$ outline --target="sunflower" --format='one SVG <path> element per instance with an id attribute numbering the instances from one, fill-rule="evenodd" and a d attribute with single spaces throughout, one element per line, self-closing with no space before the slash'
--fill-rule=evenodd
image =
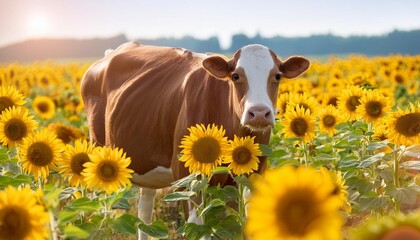
<path id="1" fill-rule="evenodd" d="M 314 129 L 315 131 L 315 117 L 311 113 L 309 109 L 305 109 L 302 107 L 297 107 L 296 110 L 288 110 L 285 114 L 285 118 L 279 122 L 285 127 L 281 130 L 285 135 L 286 138 L 297 137 L 301 137 L 304 142 L 308 142 L 312 140 L 315 136 Z"/>
<path id="2" fill-rule="evenodd" d="M 49 215 L 42 206 L 38 204 L 34 192 L 27 187 L 20 189 L 16 189 L 10 186 L 9 186 L 0 192 L 0 239 L 3 240 L 15 239 L 30 240 L 41 240 L 49 238 L 49 230 L 48 226 L 49 222 Z"/>
<path id="3" fill-rule="evenodd" d="M 51 168 L 56 169 L 57 162 L 61 160 L 61 154 L 65 147 L 55 134 L 45 129 L 34 132 L 25 137 L 19 149 L 19 160 L 22 164 L 23 170 L 27 173 L 32 173 L 35 178 L 41 177 L 45 179 L 49 174 Z"/>
<path id="4" fill-rule="evenodd" d="M 223 156 L 225 156 L 228 148 L 229 147 L 227 137 L 225 137 L 225 131 L 222 126 L 219 128 L 215 125 L 208 125 L 207 128 L 202 124 L 198 124 L 189 128 L 188 129 L 190 134 L 183 137 L 180 145 L 182 157 L 180 157 L 178 161 L 185 162 L 185 167 L 189 167 L 190 173 L 196 172 L 200 172 L 205 175 L 209 176 L 216 167 L 221 165 L 223 160 Z"/>
<path id="5" fill-rule="evenodd" d="M 234 140 L 230 140 L 230 145 L 225 157 L 225 163 L 229 163 L 228 168 L 231 169 L 234 174 L 239 175 L 246 173 L 250 173 L 257 170 L 259 161 L 258 157 L 262 154 L 261 150 L 259 148 L 259 144 L 254 142 L 255 137 L 245 136 L 247 137 L 240 138 L 235 135 Z"/>
<path id="6" fill-rule="evenodd" d="M 335 187 L 333 190 L 332 194 L 338 196 L 338 197 L 340 201 L 336 202 L 338 203 L 338 208 L 342 208 L 343 209 L 347 212 L 351 212 L 351 207 L 350 203 L 348 199 L 348 193 L 347 188 L 349 187 L 345 185 L 345 180 L 342 178 L 341 171 L 329 170 L 324 167 L 320 167 L 320 171 L 324 177 L 331 177 L 332 181 L 333 182 Z"/>
<path id="7" fill-rule="evenodd" d="M 60 140 L 62 140 L 63 143 L 67 144 L 73 141 L 82 137 L 82 134 L 80 130 L 72 126 L 67 126 L 60 122 L 53 122 L 55 123 L 51 123 L 46 127 L 50 130 L 55 133 Z"/>
<path id="8" fill-rule="evenodd" d="M 420 239 L 420 212 L 415 212 L 405 215 L 399 212 L 395 215 L 384 216 L 378 217 L 374 217 L 370 218 L 367 222 L 360 226 L 356 227 L 352 233 L 352 239 L 359 240 L 363 240 L 367 239 L 372 240 L 398 240 L 402 239 L 407 240 L 416 240 Z"/>
<path id="9" fill-rule="evenodd" d="M 319 111 L 318 115 L 320 131 L 326 132 L 330 135 L 334 135 L 336 132 L 335 126 L 339 123 L 342 122 L 342 118 L 339 111 L 335 107 L 331 105 L 327 105 Z"/>
<path id="10" fill-rule="evenodd" d="M 399 145 L 404 145 L 408 146 L 414 144 L 420 144 L 420 107 L 416 107 L 412 104 L 410 104 L 410 108 L 405 110 L 399 110 L 395 112 L 391 113 L 390 117 L 387 119 L 386 123 L 388 127 L 388 137 L 390 142 Z"/>
<path id="11" fill-rule="evenodd" d="M 280 93 L 277 99 L 277 105 L 278 113 L 277 115 L 279 118 L 285 114 L 286 110 L 289 100 L 289 93 L 282 93 L 281 95 Z"/>
<path id="12" fill-rule="evenodd" d="M 55 105 L 52 99 L 47 96 L 36 96 L 33 102 L 33 108 L 38 115 L 43 119 L 50 119 L 54 117 L 55 113 Z"/>
<path id="13" fill-rule="evenodd" d="M 365 90 L 365 95 L 361 97 L 360 102 L 356 110 L 357 114 L 363 118 L 367 122 L 373 122 L 373 123 L 377 122 L 386 114 L 391 111 L 391 102 L 389 98 L 384 96 L 377 91 L 373 90 Z"/>
<path id="14" fill-rule="evenodd" d="M 5 87 L 7 86 L 0 86 L 0 114 L 5 110 L 10 107 L 15 106 L 21 106 L 27 102 L 24 99 L 24 97 L 15 87 L 11 86 Z"/>
<path id="15" fill-rule="evenodd" d="M 358 116 L 356 112 L 357 107 L 360 105 L 360 100 L 362 97 L 364 93 L 362 89 L 360 87 L 356 86 L 351 86 L 348 88 L 343 90 L 341 94 L 338 98 L 337 106 L 343 115 L 343 117 L 349 121 L 353 121 L 358 119 Z"/>
<path id="16" fill-rule="evenodd" d="M 84 168 L 82 172 L 82 176 L 89 189 L 94 190 L 102 190 L 109 194 L 116 192 L 122 187 L 131 185 L 130 179 L 134 171 L 128 168 L 131 162 L 131 157 L 126 157 L 126 153 L 122 149 L 106 147 L 97 147 L 89 156 L 91 161 L 84 164 Z"/>
<path id="17" fill-rule="evenodd" d="M 17 107 L 13 106 L 3 111 L 3 112 L 0 116 L 0 142 L 4 145 L 8 145 L 9 149 L 13 148 L 16 144 L 20 144 L 23 138 L 27 136 L 30 133 L 37 128 L 38 123 L 33 119 L 33 116 L 29 115 L 29 111 L 23 107 Z"/>
<path id="18" fill-rule="evenodd" d="M 322 105 L 326 106 L 330 105 L 336 107 L 338 103 L 338 98 L 342 90 L 340 89 L 335 90 L 337 91 L 326 92 L 321 95 L 320 94 L 321 100 Z"/>
<path id="19" fill-rule="evenodd" d="M 306 93 L 302 93 L 304 94 L 291 94 L 290 97 L 289 102 L 287 105 L 287 109 L 285 110 L 295 110 L 299 107 L 301 107 L 305 109 L 305 110 L 309 110 L 311 114 L 316 114 L 318 110 L 318 101 L 313 97 Z"/>
<path id="20" fill-rule="evenodd" d="M 337 209 L 337 202 L 340 199 L 335 195 L 331 194 L 335 187 L 330 177 L 325 177 L 318 171 L 312 168 L 287 166 L 267 171 L 262 179 L 260 178 L 253 182 L 254 188 L 253 195 L 249 203 L 248 216 L 247 224 L 245 229 L 250 238 L 255 240 L 270 239 L 303 239 L 340 239 L 341 233 L 342 220 Z"/>
<path id="21" fill-rule="evenodd" d="M 60 161 L 60 173 L 64 176 L 68 178 L 71 186 L 77 187 L 85 184 L 84 179 L 82 172 L 85 169 L 84 164 L 91 161 L 90 160 L 89 154 L 92 154 L 95 145 L 90 143 L 85 140 L 80 139 L 75 141 L 74 146 L 67 144 L 63 156 L 62 161 Z"/>

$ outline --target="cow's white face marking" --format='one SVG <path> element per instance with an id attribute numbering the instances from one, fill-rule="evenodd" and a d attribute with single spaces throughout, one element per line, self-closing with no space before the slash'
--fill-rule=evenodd
<path id="1" fill-rule="evenodd" d="M 238 61 L 237 66 L 243 68 L 247 78 L 248 86 L 248 91 L 245 96 L 244 106 L 244 110 L 241 119 L 241 124 L 244 125 L 246 117 L 250 108 L 258 106 L 270 108 L 271 113 L 274 113 L 273 104 L 268 95 L 267 88 L 267 80 L 269 76 L 270 72 L 275 66 L 273 58 L 268 48 L 264 46 L 260 45 L 250 45 L 241 49 L 241 54 Z M 275 114 L 271 114 L 272 122 L 274 122 L 274 115 Z"/>

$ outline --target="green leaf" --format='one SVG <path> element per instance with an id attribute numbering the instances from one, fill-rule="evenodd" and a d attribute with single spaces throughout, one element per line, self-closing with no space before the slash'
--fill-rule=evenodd
<path id="1" fill-rule="evenodd" d="M 78 188 L 73 187 L 69 187 L 64 189 L 59 193 L 59 199 L 61 200 L 65 200 L 70 198 L 75 194 L 73 193 L 78 192 Z"/>
<path id="2" fill-rule="evenodd" d="M 148 235 L 152 237 L 161 239 L 164 238 L 168 238 L 168 230 L 166 226 L 163 221 L 157 220 L 159 221 L 154 221 L 152 224 L 148 225 L 141 222 L 140 223 L 138 227 L 139 227 L 139 229 Z"/>
<path id="3" fill-rule="evenodd" d="M 212 229 L 208 226 L 204 225 L 200 225 L 193 223 L 186 223 L 177 230 L 177 232 L 178 234 L 186 237 L 186 239 L 191 240 L 199 240 L 204 237 L 207 236 L 211 236 L 209 235 L 213 232 Z"/>
<path id="4" fill-rule="evenodd" d="M 172 183 L 172 186 L 180 188 L 189 188 L 191 184 L 192 181 L 197 179 L 199 175 L 199 173 L 193 173 Z"/>
<path id="5" fill-rule="evenodd" d="M 230 172 L 229 168 L 224 166 L 218 166 L 220 167 L 216 167 L 213 171 L 213 173 L 212 171 L 213 175 L 222 174 L 229 174 Z"/>
<path id="6" fill-rule="evenodd" d="M 211 211 L 213 207 L 214 208 L 220 206 L 224 206 L 225 204 L 225 202 L 219 199 L 212 199 L 207 205 L 201 212 L 199 215 L 201 218 L 201 216 L 205 216 L 207 212 Z"/>
<path id="7" fill-rule="evenodd" d="M 262 154 L 261 156 L 271 156 L 272 154 L 272 148 L 270 146 L 263 144 L 259 144 L 259 149 L 261 150 Z"/>
<path id="8" fill-rule="evenodd" d="M 385 192 L 402 203 L 407 204 L 412 204 L 416 203 L 417 196 L 417 192 L 410 188 L 411 187 L 403 188 L 395 188 L 393 185 L 392 187 L 388 187 Z"/>
<path id="9" fill-rule="evenodd" d="M 170 202 L 184 200 L 189 200 L 192 195 L 193 197 L 196 193 L 191 191 L 187 191 L 185 192 L 176 192 L 168 194 L 161 199 L 164 201 Z"/>
<path id="10" fill-rule="evenodd" d="M 124 214 L 111 222 L 111 225 L 114 230 L 120 233 L 125 234 L 136 235 L 138 234 L 138 230 L 137 226 L 141 223 L 141 220 L 137 217 L 134 216 L 130 214 Z"/>
<path id="11" fill-rule="evenodd" d="M 17 187 L 23 184 L 28 184 L 33 182 L 31 181 L 33 181 L 31 177 L 27 175 L 1 176 L 0 174 L 0 187 L 3 188 L 9 185 L 14 186 L 12 187 Z"/>
<path id="12" fill-rule="evenodd" d="M 403 155 L 419 159 L 420 157 L 420 145 L 416 144 L 414 145 L 412 145 L 406 148 L 403 154 Z"/>
<path id="13" fill-rule="evenodd" d="M 406 161 L 401 164 L 401 167 L 408 170 L 420 170 L 420 161 Z"/>
<path id="14" fill-rule="evenodd" d="M 376 154 L 365 159 L 361 161 L 358 167 L 360 168 L 364 168 L 368 167 L 377 162 L 381 160 L 385 155 L 385 153 L 383 152 L 379 152 L 381 153 Z"/>
<path id="15" fill-rule="evenodd" d="M 220 238 L 225 239 L 240 239 L 241 235 L 242 228 L 239 220 L 235 217 L 231 215 L 226 217 L 221 219 L 221 220 L 217 225 L 212 227 L 214 234 Z"/>
<path id="16" fill-rule="evenodd" d="M 62 210 L 64 211 L 60 211 L 58 215 L 58 220 L 59 224 L 65 224 L 74 220 L 78 218 L 79 214 L 79 212 L 78 211 L 74 211 Z"/>
<path id="17" fill-rule="evenodd" d="M 101 207 L 101 203 L 99 202 L 93 201 L 85 197 L 83 198 L 81 198 L 74 201 L 69 205 L 67 207 L 68 209 L 78 211 L 83 211 L 87 213 L 92 212 L 98 211 Z"/>
<path id="18" fill-rule="evenodd" d="M 242 185 L 248 188 L 248 189 L 252 189 L 252 185 L 249 179 L 246 177 L 242 175 L 234 177 L 234 181 L 237 183 Z"/>
<path id="19" fill-rule="evenodd" d="M 387 146 L 388 142 L 387 140 L 383 140 L 385 141 L 376 142 L 372 142 L 367 145 L 366 150 L 371 150 L 369 151 L 379 149 L 383 147 Z"/>
<path id="20" fill-rule="evenodd" d="M 198 192 L 204 188 L 204 187 L 208 185 L 208 178 L 203 178 L 200 180 L 193 180 L 191 183 L 191 190 L 194 192 Z"/>
<path id="21" fill-rule="evenodd" d="M 365 211 L 378 209 L 378 208 L 386 206 L 390 203 L 389 202 L 387 198 L 379 196 L 375 196 L 369 197 L 364 196 L 360 198 L 359 202 L 360 206 L 360 210 Z"/>
<path id="22" fill-rule="evenodd" d="M 76 226 L 72 225 L 67 225 L 69 226 L 65 226 L 63 232 L 64 230 L 64 234 L 65 238 L 74 237 L 78 239 L 84 239 L 89 237 L 90 235 L 90 233 Z"/>

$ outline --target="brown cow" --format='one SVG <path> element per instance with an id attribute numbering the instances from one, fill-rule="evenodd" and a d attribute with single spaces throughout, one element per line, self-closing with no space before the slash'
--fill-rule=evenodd
<path id="1" fill-rule="evenodd" d="M 271 128 L 274 123 L 277 91 L 282 76 L 289 78 L 296 77 L 309 67 L 309 61 L 302 57 L 294 56 L 282 62 L 273 51 L 262 45 L 249 45 L 239 49 L 230 60 L 220 56 L 195 53 L 185 49 L 142 45 L 131 42 L 122 45 L 113 51 L 108 51 L 105 57 L 94 63 L 84 75 L 81 85 L 82 95 L 86 110 L 91 139 L 98 144 L 123 148 L 133 161 L 129 167 L 135 171 L 132 181 L 141 187 L 139 207 L 139 217 L 146 223 L 150 222 L 151 218 L 156 189 L 167 187 L 175 180 L 186 176 L 190 173 L 177 158 L 181 138 L 188 133 L 187 128 L 198 123 L 207 125 L 212 123 L 225 127 L 228 138 L 233 139 L 234 135 L 240 136 L 255 135 L 257 143 L 268 144 Z M 265 169 L 266 159 L 262 157 L 259 172 Z"/>

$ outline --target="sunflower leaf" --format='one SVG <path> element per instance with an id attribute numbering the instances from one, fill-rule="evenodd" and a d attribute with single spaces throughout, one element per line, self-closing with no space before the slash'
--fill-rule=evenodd
<path id="1" fill-rule="evenodd" d="M 262 153 L 261 156 L 265 156 L 267 157 L 272 155 L 272 151 L 273 152 L 271 147 L 267 145 L 263 144 L 259 144 L 259 147 Z"/>
<path id="2" fill-rule="evenodd" d="M 181 235 L 186 237 L 186 239 L 193 240 L 197 240 L 201 239 L 205 236 L 209 236 L 213 231 L 212 230 L 209 226 L 204 225 L 200 225 L 193 223 L 186 223 L 177 230 L 177 233 Z"/>
<path id="3" fill-rule="evenodd" d="M 163 201 L 170 202 L 178 201 L 183 200 L 189 200 L 192 195 L 193 197 L 196 193 L 192 191 L 187 191 L 185 192 L 176 192 L 168 194 L 162 198 Z"/>
<path id="4" fill-rule="evenodd" d="M 101 203 L 99 202 L 93 201 L 85 197 L 84 198 L 80 198 L 74 201 L 69 205 L 67 207 L 68 209 L 78 211 L 93 212 L 98 211 L 101 207 Z"/>
<path id="5" fill-rule="evenodd" d="M 415 158 L 419 159 L 420 157 L 420 145 L 416 144 L 414 145 L 412 145 L 406 148 L 403 154 L 404 155 L 406 156 Z"/>
<path id="6" fill-rule="evenodd" d="M 161 239 L 168 238 L 168 230 L 166 226 L 163 221 L 157 220 L 159 221 L 154 221 L 152 224 L 148 225 L 141 222 L 140 223 L 138 226 L 141 231 L 152 237 Z"/>
<path id="7" fill-rule="evenodd" d="M 361 161 L 358 167 L 360 168 L 364 168 L 368 167 L 377 162 L 381 160 L 385 155 L 385 153 L 383 152 L 379 152 L 381 153 L 376 154 L 365 159 Z"/>
<path id="8" fill-rule="evenodd" d="M 72 225 L 67 225 L 69 226 L 64 227 L 64 231 L 65 239 L 73 237 L 80 239 L 84 239 L 89 237 L 90 235 L 90 233 L 76 226 Z"/>
<path id="9" fill-rule="evenodd" d="M 123 214 L 123 215 L 114 220 L 110 223 L 113 229 L 118 232 L 124 234 L 137 235 L 138 230 L 137 225 L 141 223 L 140 219 L 130 214 Z"/>

